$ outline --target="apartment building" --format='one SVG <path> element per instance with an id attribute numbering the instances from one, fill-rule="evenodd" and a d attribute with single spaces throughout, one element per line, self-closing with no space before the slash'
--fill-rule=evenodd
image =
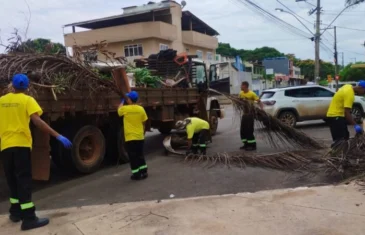
<path id="1" fill-rule="evenodd" d="M 213 61 L 215 57 L 215 51 L 218 46 L 218 32 L 189 11 L 183 11 L 182 6 L 174 1 L 163 1 L 158 3 L 150 2 L 141 6 L 134 6 L 123 8 L 123 14 L 108 17 L 69 24 L 63 27 L 70 29 L 71 33 L 65 33 L 64 38 L 66 47 L 72 47 L 75 45 L 86 48 L 95 43 L 100 42 L 105 40 L 108 44 L 108 51 L 115 53 L 116 57 L 126 57 L 130 62 L 137 58 L 146 57 L 150 55 L 169 48 L 176 50 L 179 53 L 186 52 L 190 55 L 196 55 L 201 59 L 205 61 Z M 96 60 L 105 61 L 106 57 L 99 53 Z"/>
<path id="2" fill-rule="evenodd" d="M 293 86 L 300 85 L 305 77 L 301 75 L 301 69 L 298 67 L 294 66 L 294 65 L 293 61 L 286 57 L 275 57 L 273 58 L 266 58 L 263 60 L 263 64 L 266 68 L 267 69 L 273 69 L 277 83 L 283 86 L 287 86 L 288 85 Z"/>

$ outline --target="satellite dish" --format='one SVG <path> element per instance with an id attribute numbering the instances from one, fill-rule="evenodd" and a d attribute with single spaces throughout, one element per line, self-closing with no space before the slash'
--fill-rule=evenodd
<path id="1" fill-rule="evenodd" d="M 181 2 L 182 8 L 184 8 L 187 4 L 188 3 L 184 0 Z"/>

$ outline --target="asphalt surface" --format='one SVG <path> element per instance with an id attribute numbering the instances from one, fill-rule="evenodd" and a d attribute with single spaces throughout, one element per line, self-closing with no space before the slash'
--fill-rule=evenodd
<path id="1" fill-rule="evenodd" d="M 190 165 L 184 162 L 182 157 L 173 155 L 165 156 L 162 144 L 163 137 L 157 132 L 147 134 L 145 150 L 150 176 L 147 180 L 137 182 L 129 180 L 130 172 L 129 165 L 113 166 L 107 166 L 93 175 L 81 176 L 70 176 L 54 168 L 49 182 L 35 183 L 34 201 L 38 209 L 53 209 L 71 207 L 79 207 L 89 205 L 111 204 L 116 203 L 149 200 L 158 200 L 170 198 L 177 198 L 227 194 L 293 187 L 306 186 L 315 186 L 333 183 L 338 179 L 328 177 L 324 175 L 319 175 L 310 177 L 297 174 L 259 168 L 249 167 L 245 169 L 231 168 L 220 166 L 208 169 L 198 165 Z M 226 118 L 219 120 L 218 134 L 213 138 L 213 143 L 209 145 L 208 153 L 237 151 L 241 145 L 239 135 L 239 118 L 235 117 L 232 107 L 226 107 Z M 320 122 L 310 122 L 298 125 L 298 129 L 317 139 L 322 140 L 328 144 L 330 143 L 330 135 L 328 127 Z M 286 148 L 276 149 L 270 147 L 261 131 L 257 130 L 256 135 L 258 142 L 258 152 L 264 153 L 282 151 Z M 3 178 L 0 181 L 1 193 L 0 214 L 6 214 L 8 209 L 7 196 L 7 188 Z"/>

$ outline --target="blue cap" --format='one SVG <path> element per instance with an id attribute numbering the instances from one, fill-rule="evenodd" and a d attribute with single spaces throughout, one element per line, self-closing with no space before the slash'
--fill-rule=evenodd
<path id="1" fill-rule="evenodd" d="M 360 80 L 358 86 L 359 86 L 365 89 L 365 81 L 364 80 Z"/>
<path id="2" fill-rule="evenodd" d="M 15 89 L 24 90 L 28 88 L 29 86 L 29 80 L 27 76 L 23 74 L 17 74 L 13 76 L 12 80 L 12 84 Z"/>
<path id="3" fill-rule="evenodd" d="M 131 91 L 131 92 L 126 94 L 126 95 L 132 102 L 136 102 L 138 100 L 139 96 L 137 92 L 135 91 Z"/>

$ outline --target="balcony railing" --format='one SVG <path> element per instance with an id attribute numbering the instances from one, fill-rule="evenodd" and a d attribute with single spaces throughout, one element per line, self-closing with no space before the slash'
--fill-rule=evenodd
<path id="1" fill-rule="evenodd" d="M 200 33 L 193 31 L 183 31 L 182 34 L 183 43 L 186 44 L 201 47 L 211 49 L 216 49 L 218 46 L 218 39 L 215 37 L 214 37 Z"/>
<path id="2" fill-rule="evenodd" d="M 105 40 L 109 43 L 127 41 L 140 39 L 153 38 L 157 38 L 166 40 L 173 41 L 177 39 L 177 33 L 176 26 L 162 22 L 143 22 L 141 23 L 137 23 L 125 25 L 92 30 L 86 31 L 67 34 L 64 35 L 65 41 L 65 45 L 68 46 L 78 45 L 79 46 L 87 46 L 92 44 L 98 42 Z"/>

